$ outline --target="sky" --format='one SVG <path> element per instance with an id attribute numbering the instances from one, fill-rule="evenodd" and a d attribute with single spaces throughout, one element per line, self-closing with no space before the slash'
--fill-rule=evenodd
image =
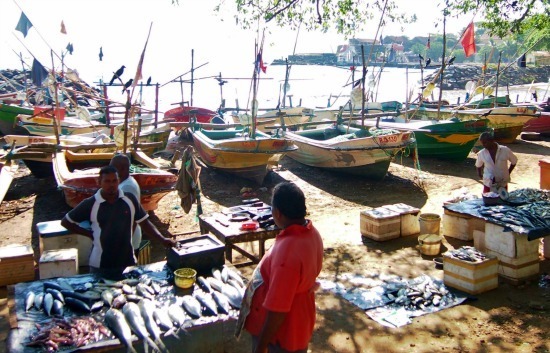
<path id="1" fill-rule="evenodd" d="M 232 13 L 233 0 L 227 0 L 222 15 L 213 11 L 219 0 L 179 0 L 179 5 L 173 5 L 171 0 L 0 0 L 3 19 L 0 23 L 0 69 L 21 69 L 20 54 L 29 66 L 36 57 L 47 69 L 52 67 L 51 49 L 60 57 L 63 52 L 66 66 L 77 70 L 84 81 L 93 84 L 100 80 L 109 81 L 114 71 L 124 64 L 129 75 L 134 75 L 150 29 L 150 36 L 147 46 L 143 67 L 144 80 L 149 76 L 153 77 L 151 82 L 164 84 L 198 66 L 195 77 L 221 74 L 225 77 L 238 76 L 250 77 L 253 69 L 254 55 L 254 44 L 258 34 L 252 30 L 243 30 L 235 24 Z M 268 63 L 275 59 L 284 58 L 293 52 L 296 42 L 296 53 L 335 52 L 338 45 L 348 42 L 341 34 L 308 32 L 302 29 L 297 37 L 295 32 L 286 29 L 270 28 L 271 33 L 266 33 L 264 49 L 264 61 Z M 399 25 L 388 25 L 381 30 L 383 35 L 406 35 L 410 38 L 441 32 L 441 27 L 434 26 L 441 12 L 433 0 L 397 0 L 399 10 L 419 16 L 416 24 L 407 25 L 404 33 Z M 23 10 L 33 25 L 25 38 L 15 28 Z M 473 18 L 447 20 L 447 32 L 459 33 Z M 364 32 L 357 34 L 356 38 L 373 38 L 380 19 L 374 19 Z M 73 55 L 67 54 L 65 48 L 69 42 L 73 44 Z M 58 69 L 61 60 L 55 55 L 53 63 Z M 65 26 L 67 34 L 60 33 L 62 20 Z M 103 53 L 103 60 L 99 61 L 100 46 Z"/>

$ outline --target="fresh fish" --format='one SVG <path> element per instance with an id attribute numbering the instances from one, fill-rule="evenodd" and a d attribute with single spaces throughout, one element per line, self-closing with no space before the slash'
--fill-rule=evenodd
<path id="1" fill-rule="evenodd" d="M 208 280 L 212 288 L 220 292 L 222 291 L 223 285 L 224 284 L 222 280 L 219 280 L 214 277 L 208 277 Z"/>
<path id="2" fill-rule="evenodd" d="M 112 307 L 112 303 L 114 299 L 114 297 L 112 291 L 109 289 L 102 291 L 101 297 L 105 305 L 109 307 Z"/>
<path id="3" fill-rule="evenodd" d="M 119 310 L 111 308 L 112 309 L 108 309 L 105 315 L 105 322 L 114 334 L 120 341 L 124 345 L 127 347 L 127 352 L 137 353 L 132 344 L 131 333 L 131 329 L 126 320 L 125 317 Z"/>
<path id="4" fill-rule="evenodd" d="M 129 294 L 127 295 L 126 296 L 126 300 L 129 302 L 131 302 L 138 303 L 141 299 L 142 301 L 143 297 L 135 294 Z"/>
<path id="5" fill-rule="evenodd" d="M 242 301 L 243 297 L 236 288 L 232 286 L 227 284 L 223 284 L 223 287 L 221 293 L 227 296 L 227 297 L 229 301 L 230 305 L 237 309 L 239 309 L 241 306 Z"/>
<path id="6" fill-rule="evenodd" d="M 130 279 L 126 279 L 122 280 L 122 283 L 128 285 L 132 287 L 138 285 L 136 284 L 140 283 L 140 279 L 132 278 L 128 278 Z"/>
<path id="7" fill-rule="evenodd" d="M 155 295 L 156 294 L 159 294 L 161 291 L 161 287 L 157 282 L 153 281 L 151 281 L 150 286 L 153 290 Z"/>
<path id="8" fill-rule="evenodd" d="M 159 352 L 160 350 L 153 340 L 150 338 L 146 328 L 145 323 L 141 315 L 140 310 L 137 304 L 132 302 L 128 302 L 122 309 L 122 312 L 125 318 L 131 329 L 136 335 L 139 338 L 143 340 L 144 348 L 144 352 L 148 352 L 148 346 L 151 346 L 153 350 Z"/>
<path id="9" fill-rule="evenodd" d="M 70 297 L 66 297 L 66 305 L 70 307 L 71 309 L 76 311 L 79 312 L 84 312 L 88 313 L 92 312 L 90 306 L 86 303 L 78 299 Z M 47 295 L 46 293 L 45 300 Z"/>
<path id="10" fill-rule="evenodd" d="M 198 276 L 197 279 L 197 283 L 198 285 L 204 292 L 209 293 L 213 290 L 212 289 L 209 282 L 203 277 L 202 276 Z"/>
<path id="11" fill-rule="evenodd" d="M 179 327 L 182 327 L 186 319 L 185 311 L 182 307 L 175 303 L 169 305 L 168 310 L 168 314 L 173 322 Z"/>
<path id="12" fill-rule="evenodd" d="M 60 291 L 63 289 L 58 283 L 50 281 L 47 281 L 43 283 L 44 292 L 45 291 L 49 288 L 55 289 L 59 291 Z"/>
<path id="13" fill-rule="evenodd" d="M 154 319 L 154 313 L 156 309 L 152 301 L 147 299 L 143 299 L 137 304 L 139 308 L 142 317 L 145 323 L 145 326 L 150 336 L 160 349 L 164 352 L 168 352 L 167 348 L 161 340 L 160 336 L 161 334 L 160 328 L 159 328 Z"/>
<path id="14" fill-rule="evenodd" d="M 64 306 L 62 302 L 56 299 L 55 298 L 52 306 L 51 313 L 54 315 L 58 315 L 62 316 L 64 311 Z"/>
<path id="15" fill-rule="evenodd" d="M 223 267 L 227 269 L 227 272 L 230 278 L 238 282 L 241 287 L 245 287 L 245 285 L 240 275 L 234 271 L 226 267 Z"/>
<path id="16" fill-rule="evenodd" d="M 139 283 L 136 287 L 136 293 L 141 296 L 148 299 L 153 300 L 154 298 L 154 291 L 148 286 L 142 283 Z"/>
<path id="17" fill-rule="evenodd" d="M 229 275 L 227 267 L 224 266 L 221 271 L 221 280 L 226 284 L 229 279 Z"/>
<path id="18" fill-rule="evenodd" d="M 88 291 L 83 293 L 73 291 L 65 290 L 60 291 L 64 298 L 71 297 L 82 301 L 89 305 L 91 305 L 97 301 L 101 299 L 101 297 L 95 294 L 96 293 L 92 294 Z"/>
<path id="19" fill-rule="evenodd" d="M 125 295 L 120 295 L 116 297 L 115 297 L 112 302 L 112 307 L 118 309 L 122 308 L 127 302 L 126 297 Z"/>
<path id="20" fill-rule="evenodd" d="M 66 290 L 73 291 L 75 290 L 66 278 L 60 277 L 57 280 L 58 285 L 63 289 Z"/>
<path id="21" fill-rule="evenodd" d="M 211 272 L 212 272 L 213 277 L 220 281 L 223 281 L 222 278 L 220 270 L 216 268 L 212 268 Z"/>
<path id="22" fill-rule="evenodd" d="M 219 292 L 215 291 L 214 290 L 211 294 L 218 307 L 218 311 L 227 314 L 229 314 L 230 308 L 230 306 L 228 298 L 223 294 Z"/>
<path id="23" fill-rule="evenodd" d="M 115 281 L 106 279 L 102 279 L 102 283 L 100 285 L 108 286 L 109 287 L 122 288 L 124 284 L 125 283 L 123 283 L 119 281 Z"/>
<path id="24" fill-rule="evenodd" d="M 41 310 L 43 306 L 43 303 L 44 293 L 39 293 L 35 295 L 34 300 L 34 306 L 36 310 Z"/>
<path id="25" fill-rule="evenodd" d="M 148 276 L 147 275 L 143 275 L 139 277 L 138 282 L 142 283 L 148 286 L 152 283 L 152 279 Z M 136 284 L 137 286 L 137 283 Z"/>
<path id="26" fill-rule="evenodd" d="M 43 306 L 46 313 L 49 317 L 51 315 L 51 311 L 53 306 L 54 299 L 51 293 L 46 293 L 44 296 L 43 302 Z"/>
<path id="27" fill-rule="evenodd" d="M 25 300 L 25 311 L 27 311 L 29 310 L 33 307 L 35 299 L 35 296 L 34 292 L 30 291 L 26 293 Z"/>
<path id="28" fill-rule="evenodd" d="M 134 288 L 127 284 L 123 284 L 122 288 L 122 292 L 125 294 L 133 294 L 135 293 Z"/>
<path id="29" fill-rule="evenodd" d="M 170 334 L 174 336 L 175 338 L 179 339 L 179 338 L 175 333 L 177 327 L 174 324 L 168 312 L 166 307 L 160 307 L 162 308 L 157 308 L 154 312 L 154 317 L 156 321 L 160 328 L 166 331 L 164 335 L 166 336 Z"/>
<path id="30" fill-rule="evenodd" d="M 193 293 L 193 295 L 200 303 L 206 309 L 205 313 L 209 315 L 216 316 L 218 315 L 217 305 L 216 303 L 210 294 L 205 293 L 201 293 L 197 291 Z"/>
<path id="31" fill-rule="evenodd" d="M 245 288 L 239 285 L 239 283 L 233 279 L 230 279 L 228 282 L 229 285 L 231 285 L 238 290 L 241 296 L 244 297 Z"/>
<path id="32" fill-rule="evenodd" d="M 62 302 L 63 303 L 65 302 L 64 298 L 61 292 L 61 291 L 52 288 L 48 288 L 44 291 L 47 293 L 50 293 L 53 297 L 53 298 L 58 300 Z"/>
<path id="33" fill-rule="evenodd" d="M 182 298 L 182 305 L 186 312 L 193 316 L 197 318 L 202 316 L 201 311 L 201 305 L 199 301 L 197 299 L 190 295 L 184 295 Z"/>
<path id="34" fill-rule="evenodd" d="M 102 309 L 104 305 L 103 301 L 100 300 L 93 303 L 92 304 L 90 307 L 90 309 L 93 313 L 94 312 L 98 311 Z"/>

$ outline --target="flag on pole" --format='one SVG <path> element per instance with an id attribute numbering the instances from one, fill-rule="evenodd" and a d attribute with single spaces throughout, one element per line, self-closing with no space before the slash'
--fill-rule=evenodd
<path id="1" fill-rule="evenodd" d="M 102 49 L 102 47 L 100 47 L 99 57 L 99 61 L 102 61 L 102 59 L 104 55 Z"/>
<path id="2" fill-rule="evenodd" d="M 25 12 L 22 12 L 19 20 L 17 25 L 15 29 L 18 31 L 19 31 L 26 37 L 27 34 L 30 29 L 33 25 L 24 13 Z"/>
<path id="3" fill-rule="evenodd" d="M 132 87 L 135 87 L 138 83 L 138 81 L 142 79 L 142 68 L 145 54 L 152 26 L 152 23 L 151 23 L 148 36 L 144 46 L 144 48 L 140 57 L 137 68 L 136 74 L 133 80 Z"/>
<path id="4" fill-rule="evenodd" d="M 384 45 L 382 34 L 380 34 L 380 38 L 379 43 L 380 45 Z"/>
<path id="5" fill-rule="evenodd" d="M 428 49 L 429 49 L 431 45 L 430 40 L 430 33 L 427 41 L 426 46 Z"/>
<path id="6" fill-rule="evenodd" d="M 260 50 L 257 55 L 256 64 L 256 69 L 258 73 L 260 73 L 260 69 L 263 73 L 266 73 L 267 67 L 264 63 L 263 60 L 262 51 Z"/>
<path id="7" fill-rule="evenodd" d="M 61 28 L 60 32 L 63 34 L 67 34 L 66 28 L 63 19 L 61 22 Z"/>
<path id="8" fill-rule="evenodd" d="M 68 43 L 68 44 L 66 48 L 66 49 L 69 53 L 70 54 L 72 55 L 73 53 L 74 48 L 73 47 L 72 43 Z"/>
<path id="9" fill-rule="evenodd" d="M 467 27 L 462 36 L 461 41 L 465 54 L 466 58 L 476 53 L 476 48 L 474 35 L 475 33 L 474 28 L 474 24 L 472 21 Z"/>

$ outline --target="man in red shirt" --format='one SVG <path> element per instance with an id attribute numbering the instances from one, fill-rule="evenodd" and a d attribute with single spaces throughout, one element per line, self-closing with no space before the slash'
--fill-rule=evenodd
<path id="1" fill-rule="evenodd" d="M 316 279 L 322 269 L 323 253 L 323 244 L 321 236 L 309 220 L 305 219 L 306 214 L 305 195 L 294 183 L 284 182 L 275 186 L 272 198 L 272 211 L 274 222 L 282 231 L 277 235 L 274 245 L 265 255 L 255 270 L 245 295 L 239 321 L 244 320 L 244 327 L 253 337 L 253 353 L 280 352 L 306 352 L 313 332 L 316 317 L 315 300 Z"/>

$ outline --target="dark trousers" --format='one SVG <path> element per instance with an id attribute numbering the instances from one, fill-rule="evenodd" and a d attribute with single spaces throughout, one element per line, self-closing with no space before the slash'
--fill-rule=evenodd
<path id="1" fill-rule="evenodd" d="M 286 350 L 282 348 L 277 344 L 270 344 L 268 347 L 268 353 L 307 353 L 308 349 L 307 348 L 302 350 L 290 351 Z M 258 337 L 256 336 L 252 336 L 253 350 L 253 352 L 256 348 L 258 343 Z"/>

